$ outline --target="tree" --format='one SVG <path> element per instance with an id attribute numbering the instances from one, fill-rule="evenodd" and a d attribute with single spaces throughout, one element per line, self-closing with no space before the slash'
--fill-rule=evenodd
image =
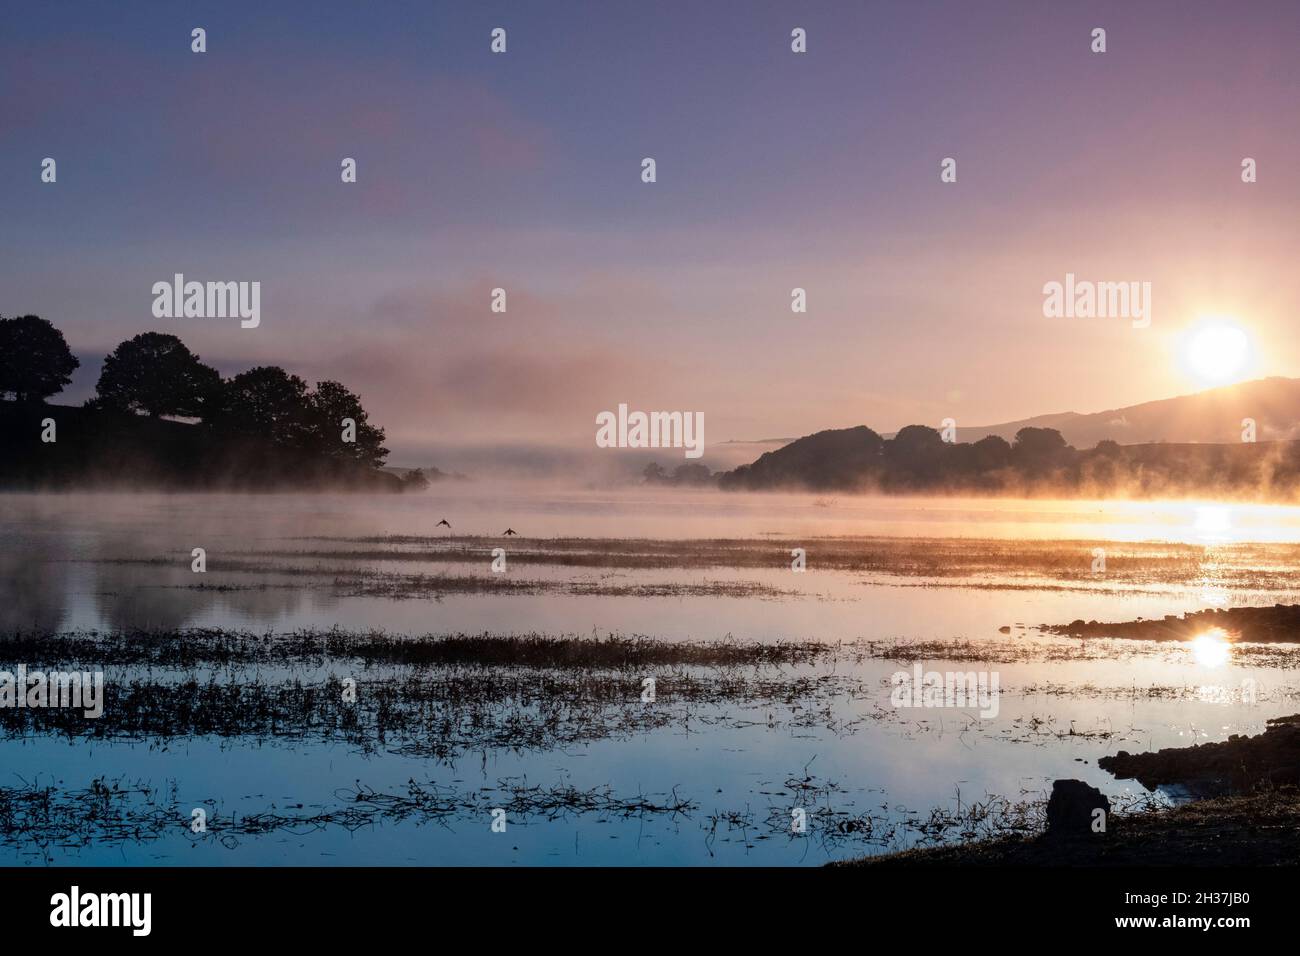
<path id="1" fill-rule="evenodd" d="M 121 343 L 105 360 L 97 386 L 96 406 L 120 411 L 141 412 L 152 417 L 164 415 L 198 418 L 208 417 L 221 386 L 220 374 L 214 369 L 205 365 L 175 335 L 147 332 Z"/>
<path id="2" fill-rule="evenodd" d="M 1012 451 L 1014 461 L 1017 467 L 1030 474 L 1042 474 L 1064 463 L 1068 453 L 1069 447 L 1059 431 L 1051 428 L 1025 427 L 1017 431 Z"/>
<path id="3" fill-rule="evenodd" d="M 946 444 L 938 431 L 928 426 L 908 425 L 899 430 L 895 437 L 885 444 L 884 454 L 889 470 L 889 480 L 910 486 L 930 484 L 936 481 L 942 476 Z"/>
<path id="4" fill-rule="evenodd" d="M 1106 439 L 1099 442 L 1092 451 L 1085 454 L 1083 461 L 1083 473 L 1081 477 L 1095 486 L 1100 493 L 1110 492 L 1123 478 L 1124 453 L 1121 446 L 1113 440 Z"/>
<path id="5" fill-rule="evenodd" d="M 743 465 L 719 478 L 720 487 L 760 489 L 786 487 L 801 487 L 818 490 L 848 490 L 865 486 L 879 469 L 883 439 L 866 425 L 851 428 L 826 430 L 800 438 L 775 450 L 766 452 L 750 465 Z"/>
<path id="6" fill-rule="evenodd" d="M 988 435 L 975 442 L 973 446 L 977 471 L 982 473 L 999 470 L 1008 466 L 1011 459 L 1011 445 L 1002 437 L 995 435 Z"/>
<path id="7" fill-rule="evenodd" d="M 243 372 L 226 381 L 221 389 L 219 402 L 212 423 L 226 432 L 264 437 L 284 447 L 302 448 L 309 444 L 311 411 L 306 381 L 275 366 L 262 366 Z"/>
<path id="8" fill-rule="evenodd" d="M 708 467 L 697 463 L 679 465 L 674 471 L 672 479 L 675 483 L 693 485 L 708 484 L 712 479 L 712 472 Z"/>
<path id="9" fill-rule="evenodd" d="M 386 436 L 382 428 L 371 425 L 358 396 L 336 381 L 321 381 L 308 399 L 308 425 L 314 449 L 329 457 L 352 460 L 377 468 L 383 465 L 388 453 L 383 444 Z M 354 425 L 352 440 L 344 440 L 344 419 L 350 419 Z"/>
<path id="10" fill-rule="evenodd" d="M 1058 453 L 1067 447 L 1065 440 L 1058 430 L 1049 428 L 1031 427 L 1024 427 L 1016 432 L 1014 446 L 1017 451 L 1032 455 L 1049 455 Z"/>
<path id="11" fill-rule="evenodd" d="M 70 351 L 62 333 L 49 322 L 35 315 L 25 315 L 14 318 L 0 318 L 0 396 L 11 394 L 20 402 L 37 402 L 59 392 L 71 382 L 71 373 L 81 365 Z"/>
<path id="12" fill-rule="evenodd" d="M 422 469 L 416 468 L 402 475 L 400 479 L 402 491 L 422 491 L 427 489 L 430 485 L 430 481 Z"/>

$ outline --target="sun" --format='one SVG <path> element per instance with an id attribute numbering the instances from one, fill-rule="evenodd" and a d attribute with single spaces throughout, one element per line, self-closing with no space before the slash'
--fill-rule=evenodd
<path id="1" fill-rule="evenodd" d="M 1207 321 L 1189 331 L 1183 349 L 1183 360 L 1187 371 L 1203 384 L 1224 384 L 1239 378 L 1246 369 L 1252 356 L 1252 346 L 1249 336 L 1240 326 L 1230 321 L 1216 319 Z"/>

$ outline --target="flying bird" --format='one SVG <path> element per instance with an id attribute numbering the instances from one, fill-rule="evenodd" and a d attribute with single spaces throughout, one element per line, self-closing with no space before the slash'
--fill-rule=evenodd
<path id="1" fill-rule="evenodd" d="M 517 535 L 517 532 L 510 528 L 507 528 L 503 535 L 504 536 L 510 536 Z"/>
<path id="2" fill-rule="evenodd" d="M 442 519 L 435 527 L 440 526 L 446 526 L 450 531 L 451 525 L 446 519 Z"/>

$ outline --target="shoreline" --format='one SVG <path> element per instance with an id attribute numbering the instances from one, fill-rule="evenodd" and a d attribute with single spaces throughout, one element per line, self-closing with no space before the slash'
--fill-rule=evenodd
<path id="1" fill-rule="evenodd" d="M 1133 755 L 1124 751 L 1100 759 L 1097 765 L 1120 780 L 1137 779 L 1149 793 L 1159 785 L 1175 785 L 1206 796 L 1175 807 L 1123 814 L 1101 813 L 1104 829 L 1096 831 L 1096 819 L 1089 825 L 1086 794 L 1083 820 L 1035 834 L 1003 836 L 935 847 L 914 848 L 880 856 L 828 864 L 832 866 L 1139 866 L 1300 865 L 1300 714 L 1270 720 L 1263 734 Z M 1100 793 L 1093 790 L 1099 804 L 1105 805 Z M 1062 815 L 1070 812 L 1062 801 Z"/>
<path id="2" fill-rule="evenodd" d="M 1010 836 L 947 846 L 916 848 L 883 855 L 829 863 L 828 867 L 1055 867 L 1063 865 L 1093 867 L 1124 866 L 1300 866 L 1300 789 L 1287 787 L 1279 790 L 1201 800 L 1167 810 L 1113 817 L 1105 834 L 1057 838 L 1043 834 L 1030 837 Z"/>

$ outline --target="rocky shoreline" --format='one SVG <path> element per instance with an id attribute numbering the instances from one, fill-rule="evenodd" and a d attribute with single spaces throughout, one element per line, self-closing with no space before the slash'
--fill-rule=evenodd
<path id="1" fill-rule="evenodd" d="M 832 864 L 838 866 L 1145 866 L 1300 865 L 1300 718 L 1299 714 L 1269 721 L 1264 735 L 1252 736 L 1233 735 L 1226 741 L 1140 754 L 1119 753 L 1099 759 L 1098 766 L 1121 779 L 1135 779 L 1148 789 L 1175 784 L 1193 795 L 1216 794 L 1171 809 L 1112 816 L 1104 795 L 1080 781 L 1056 781 L 1047 810 L 1047 831 L 1033 836 L 1008 836 L 962 844 L 917 848 L 897 853 Z"/>

